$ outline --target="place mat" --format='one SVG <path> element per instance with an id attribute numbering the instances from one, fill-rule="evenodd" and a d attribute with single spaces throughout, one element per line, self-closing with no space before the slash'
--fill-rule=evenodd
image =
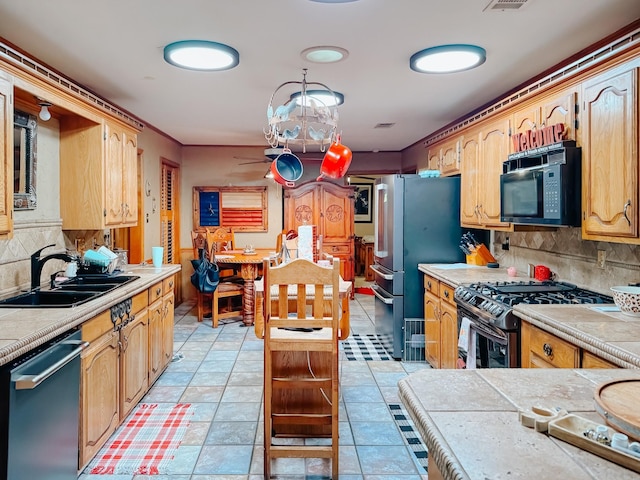
<path id="1" fill-rule="evenodd" d="M 392 360 L 384 347 L 375 334 L 359 335 L 361 334 L 353 334 L 342 342 L 342 348 L 346 356 L 349 361 L 375 361 Z"/>
<path id="2" fill-rule="evenodd" d="M 139 404 L 114 434 L 111 439 L 98 453 L 85 470 L 86 473 L 99 475 L 118 474 L 133 474 L 156 475 L 168 473 L 167 468 L 174 456 L 175 451 L 182 441 L 195 409 L 191 404 L 162 405 L 156 404 Z"/>

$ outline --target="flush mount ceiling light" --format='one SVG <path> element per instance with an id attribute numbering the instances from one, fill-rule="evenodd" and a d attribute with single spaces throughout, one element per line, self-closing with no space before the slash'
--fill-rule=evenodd
<path id="1" fill-rule="evenodd" d="M 290 145 L 301 146 L 304 154 L 308 145 L 318 145 L 322 152 L 336 138 L 338 119 L 338 112 L 337 105 L 344 99 L 343 95 L 335 92 L 324 84 L 317 82 L 306 82 L 307 69 L 303 69 L 303 81 L 288 81 L 278 86 L 271 96 L 267 109 L 267 116 L 268 124 L 263 130 L 266 140 L 272 148 L 282 146 L 288 149 Z M 294 88 L 292 93 L 290 87 Z"/>
<path id="2" fill-rule="evenodd" d="M 164 58 L 169 64 L 186 69 L 202 71 L 214 71 L 227 70 L 233 68 L 239 64 L 239 55 L 238 51 L 226 45 L 217 42 L 197 40 L 188 40 L 171 43 L 164 48 Z"/>
<path id="3" fill-rule="evenodd" d="M 335 107 L 344 103 L 344 95 L 339 92 L 327 90 L 306 90 L 306 95 L 303 95 L 301 91 L 295 92 L 291 94 L 290 99 L 296 102 L 297 105 L 303 105 L 308 107 L 312 101 L 327 107 Z"/>
<path id="4" fill-rule="evenodd" d="M 334 46 L 316 46 L 305 49 L 301 53 L 301 57 L 304 59 L 314 63 L 335 63 L 347 58 L 349 53 L 346 49 Z"/>
<path id="5" fill-rule="evenodd" d="M 433 47 L 422 50 L 412 55 L 410 59 L 410 68 L 416 72 L 425 73 L 449 73 L 467 70 L 474 68 L 484 63 L 486 59 L 486 51 L 481 47 L 470 45 L 456 44 L 458 45 L 446 45 Z"/>

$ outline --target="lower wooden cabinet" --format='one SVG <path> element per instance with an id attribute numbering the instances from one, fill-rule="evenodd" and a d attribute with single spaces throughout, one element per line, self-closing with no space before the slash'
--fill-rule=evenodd
<path id="1" fill-rule="evenodd" d="M 523 368 L 617 368 L 619 367 L 571 343 L 537 327 L 523 320 L 521 327 L 521 363 Z"/>
<path id="2" fill-rule="evenodd" d="M 425 290 L 424 299 L 425 335 L 425 358 L 435 368 L 456 368 L 458 354 L 457 349 L 458 334 L 457 315 L 457 310 L 454 298 L 454 287 L 442 282 L 426 274 L 423 281 Z"/>
<path id="3" fill-rule="evenodd" d="M 106 442 L 119 425 L 139 402 L 170 362 L 173 349 L 174 296 L 174 277 L 172 276 L 120 303 L 116 307 L 103 312 L 82 325 L 82 339 L 91 343 L 81 356 L 81 379 L 79 469 L 83 469 Z"/>

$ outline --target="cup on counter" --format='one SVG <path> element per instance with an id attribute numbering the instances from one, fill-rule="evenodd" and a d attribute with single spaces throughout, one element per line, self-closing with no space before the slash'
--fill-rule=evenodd
<path id="1" fill-rule="evenodd" d="M 152 262 L 154 267 L 159 268 L 162 266 L 163 260 L 163 247 L 158 246 L 154 246 L 153 248 L 152 246 Z"/>
<path id="2" fill-rule="evenodd" d="M 517 275 L 517 268 L 512 266 L 507 268 L 507 272 L 508 276 L 512 277 L 516 277 Z"/>
<path id="3" fill-rule="evenodd" d="M 543 265 L 536 265 L 534 268 L 534 276 L 536 280 L 540 281 L 551 280 L 555 275 L 549 268 Z"/>

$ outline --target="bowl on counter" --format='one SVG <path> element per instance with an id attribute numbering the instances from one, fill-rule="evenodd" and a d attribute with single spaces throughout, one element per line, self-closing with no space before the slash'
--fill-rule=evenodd
<path id="1" fill-rule="evenodd" d="M 615 304 L 619 307 L 622 313 L 631 316 L 640 317 L 640 287 L 634 286 L 616 286 L 611 288 Z"/>

